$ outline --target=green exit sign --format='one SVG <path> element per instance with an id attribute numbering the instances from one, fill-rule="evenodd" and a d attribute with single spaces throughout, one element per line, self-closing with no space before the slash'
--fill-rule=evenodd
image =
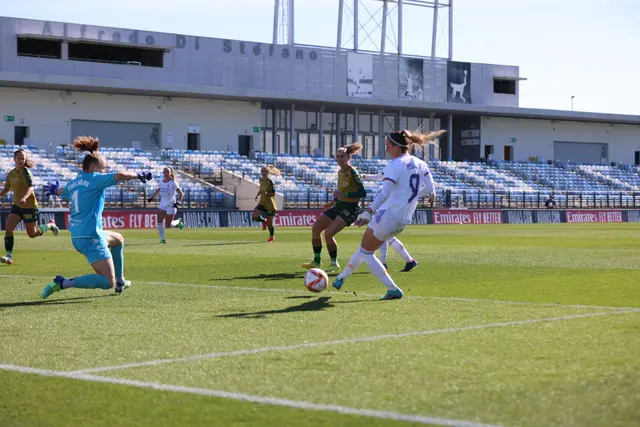
<path id="1" fill-rule="evenodd" d="M 253 132 L 256 133 L 260 132 L 261 130 L 261 128 L 259 127 L 253 127 Z"/>
<path id="2" fill-rule="evenodd" d="M 4 117 L 4 121 L 7 122 L 13 122 L 15 121 L 15 117 L 11 115 L 5 115 Z"/>
<path id="3" fill-rule="evenodd" d="M 511 143 L 515 143 L 517 142 L 517 138 L 512 137 L 511 139 L 510 137 L 510 141 Z"/>

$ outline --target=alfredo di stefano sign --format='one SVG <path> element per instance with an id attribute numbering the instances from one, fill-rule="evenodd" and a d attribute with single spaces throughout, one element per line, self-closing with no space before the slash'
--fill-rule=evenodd
<path id="1" fill-rule="evenodd" d="M 183 49 L 192 46 L 194 50 L 201 50 L 201 37 L 175 34 L 155 33 L 133 30 L 129 30 L 45 21 L 35 21 L 21 20 L 19 34 L 39 34 L 44 36 L 71 39 L 100 40 L 99 41 L 137 44 L 167 48 Z M 215 45 L 221 45 L 220 50 L 224 53 L 238 52 L 242 55 L 277 57 L 285 59 L 292 58 L 298 60 L 306 60 L 317 61 L 319 54 L 317 50 L 310 49 L 292 48 L 285 46 L 252 42 L 237 41 L 225 39 L 206 39 L 215 41 Z"/>

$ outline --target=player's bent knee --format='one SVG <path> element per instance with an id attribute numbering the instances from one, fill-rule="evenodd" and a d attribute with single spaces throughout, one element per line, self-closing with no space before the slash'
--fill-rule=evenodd
<path id="1" fill-rule="evenodd" d="M 108 243 L 109 247 L 120 246 L 125 243 L 124 242 L 124 236 L 121 234 L 116 232 L 110 231 L 108 233 Z"/>

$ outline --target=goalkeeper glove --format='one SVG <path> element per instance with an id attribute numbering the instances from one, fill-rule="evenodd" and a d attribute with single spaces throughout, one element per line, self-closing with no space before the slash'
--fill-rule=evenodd
<path id="1" fill-rule="evenodd" d="M 54 180 L 56 181 L 51 181 L 44 185 L 44 194 L 47 196 L 58 195 L 58 191 L 60 187 L 60 184 L 58 180 Z"/>
<path id="2" fill-rule="evenodd" d="M 151 172 L 140 172 L 137 174 L 137 178 L 143 183 L 145 183 L 153 179 Z"/>

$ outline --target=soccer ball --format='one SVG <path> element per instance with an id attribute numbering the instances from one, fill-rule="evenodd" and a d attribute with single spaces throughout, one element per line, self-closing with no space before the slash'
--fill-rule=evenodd
<path id="1" fill-rule="evenodd" d="M 321 292 L 326 289 L 329 281 L 328 276 L 326 272 L 318 268 L 313 268 L 308 270 L 306 274 L 304 279 L 306 288 L 310 291 L 316 293 Z"/>

